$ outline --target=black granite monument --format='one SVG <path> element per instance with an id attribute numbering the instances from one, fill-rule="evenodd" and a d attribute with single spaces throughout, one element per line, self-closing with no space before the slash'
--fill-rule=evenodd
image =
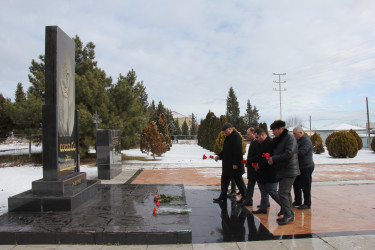
<path id="1" fill-rule="evenodd" d="M 108 180 L 113 178 L 118 175 L 122 172 L 121 146 L 121 135 L 119 130 L 98 129 L 97 132 L 97 156 L 98 178 L 101 179 Z"/>
<path id="2" fill-rule="evenodd" d="M 8 203 L 9 211 L 47 211 L 51 210 L 64 211 L 68 211 L 77 207 L 88 199 L 90 195 L 90 187 L 98 182 L 96 181 L 88 182 L 86 178 L 86 173 L 81 173 L 79 168 L 78 127 L 78 111 L 75 110 L 75 42 L 57 26 L 46 26 L 46 33 L 45 58 L 45 104 L 42 109 L 43 129 L 43 179 L 32 182 L 32 189 L 25 192 L 9 198 Z"/>

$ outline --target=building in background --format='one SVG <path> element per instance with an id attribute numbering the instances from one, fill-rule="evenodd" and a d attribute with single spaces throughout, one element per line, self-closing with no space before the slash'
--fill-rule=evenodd
<path id="1" fill-rule="evenodd" d="M 185 116 L 175 111 L 172 111 L 172 115 L 175 120 L 177 120 L 179 126 L 181 129 L 184 122 L 185 121 L 186 121 L 189 128 L 189 132 L 190 131 L 192 124 L 192 117 L 191 115 L 187 116 Z"/>

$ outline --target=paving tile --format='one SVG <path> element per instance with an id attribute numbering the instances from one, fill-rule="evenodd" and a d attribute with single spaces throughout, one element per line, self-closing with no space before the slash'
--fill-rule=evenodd
<path id="1" fill-rule="evenodd" d="M 375 249 L 375 235 L 355 235 L 351 236 L 347 236 L 329 237 L 324 237 L 323 240 L 336 249 L 344 250 L 361 249 Z"/>
<path id="2" fill-rule="evenodd" d="M 337 249 L 331 246 L 321 239 L 319 238 L 306 238 L 304 239 L 298 239 L 282 240 L 280 241 L 282 245 L 286 247 L 288 249 L 294 249 L 313 250 L 317 250 L 315 249 L 324 250 L 333 250 Z"/>
<path id="3" fill-rule="evenodd" d="M 233 250 L 240 249 L 237 244 L 238 243 L 232 242 L 234 243 L 220 243 L 202 244 L 193 244 L 193 250 L 199 250 L 203 249 L 208 250 Z"/>
<path id="4" fill-rule="evenodd" d="M 281 242 L 283 241 L 275 240 L 272 240 L 268 241 L 261 241 L 241 242 L 237 242 L 239 249 L 244 250 L 265 250 L 263 249 L 272 250 L 285 250 L 289 249 Z"/>

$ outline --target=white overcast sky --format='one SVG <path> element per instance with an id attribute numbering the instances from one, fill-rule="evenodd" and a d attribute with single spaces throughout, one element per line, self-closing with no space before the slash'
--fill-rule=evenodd
<path id="1" fill-rule="evenodd" d="M 257 107 L 261 116 L 260 120 L 269 123 L 280 117 L 279 102 L 279 92 L 272 90 L 278 87 L 278 77 L 272 73 L 287 73 L 280 79 L 287 82 L 281 86 L 287 90 L 282 93 L 282 118 L 287 119 L 294 116 L 304 121 L 305 127 L 312 116 L 312 126 L 317 127 L 334 123 L 348 123 L 364 126 L 366 121 L 366 97 L 369 97 L 370 121 L 375 121 L 375 0 L 307 0 L 285 1 L 281 0 L 241 1 L 217 0 L 193 1 L 160 0 L 156 1 L 128 0 L 82 1 L 2 0 L 0 10 L 0 94 L 13 99 L 17 83 L 22 82 L 26 91 L 30 84 L 27 77 L 32 60 L 45 53 L 45 26 L 57 25 L 71 37 L 78 35 L 85 44 L 90 41 L 94 43 L 98 66 L 116 81 L 119 74 L 125 74 L 132 68 L 145 85 L 150 100 L 162 101 L 165 106 L 184 115 L 195 113 L 201 120 L 210 109 L 218 116 L 225 114 L 229 86 L 233 87 L 240 104 L 241 114 L 245 113 L 247 99 Z"/>

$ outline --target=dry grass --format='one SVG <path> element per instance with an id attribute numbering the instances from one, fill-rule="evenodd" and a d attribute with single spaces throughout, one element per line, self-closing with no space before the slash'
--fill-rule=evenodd
<path id="1" fill-rule="evenodd" d="M 122 161 L 132 160 L 145 161 L 157 161 L 160 159 L 154 159 L 156 160 L 147 158 L 144 156 L 128 156 L 124 154 L 122 154 Z"/>

